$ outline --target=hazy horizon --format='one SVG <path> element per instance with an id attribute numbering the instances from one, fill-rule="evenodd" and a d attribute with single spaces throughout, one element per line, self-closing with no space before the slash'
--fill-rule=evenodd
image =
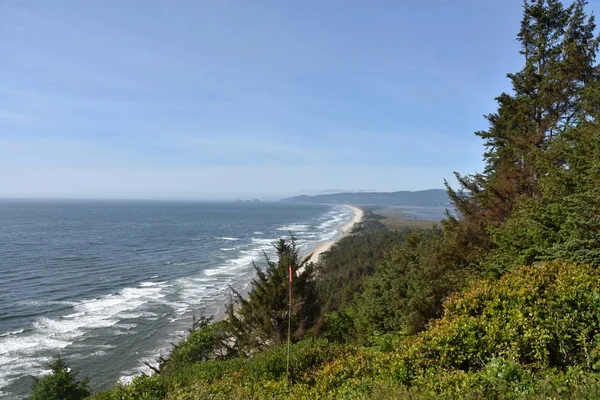
<path id="1" fill-rule="evenodd" d="M 147 202 L 157 201 L 176 202 L 180 201 L 185 202 L 229 202 L 258 200 L 266 202 L 276 202 L 285 198 L 303 195 L 314 196 L 341 193 L 363 193 L 367 194 L 372 193 L 381 193 L 380 191 L 372 190 L 326 190 L 317 192 L 307 191 L 287 196 L 264 196 L 259 194 L 255 196 L 220 196 L 218 193 L 211 197 L 171 197 L 167 196 L 143 197 L 62 197 L 58 196 L 54 197 L 47 196 L 31 197 L 22 197 L 18 196 L 10 197 L 6 197 L 0 196 L 0 201 L 95 201 L 134 201 Z M 429 188 L 431 189 L 416 190 L 411 192 L 427 190 L 444 190 L 441 188 Z M 386 193 L 405 191 L 403 190 L 391 190 Z"/>

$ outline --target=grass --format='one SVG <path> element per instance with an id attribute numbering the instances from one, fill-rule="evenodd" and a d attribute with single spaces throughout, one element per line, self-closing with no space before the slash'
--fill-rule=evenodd
<path id="1" fill-rule="evenodd" d="M 407 227 L 430 228 L 439 223 L 439 221 L 435 221 L 423 219 L 419 219 L 416 217 L 410 217 L 400 209 L 395 207 L 383 207 L 373 210 L 373 212 L 384 217 L 385 218 L 380 221 L 392 229 L 398 229 Z"/>

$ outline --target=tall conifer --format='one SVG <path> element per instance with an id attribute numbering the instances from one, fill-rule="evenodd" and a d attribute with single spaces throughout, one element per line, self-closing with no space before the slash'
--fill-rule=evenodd
<path id="1" fill-rule="evenodd" d="M 228 320 L 237 344 L 242 351 L 250 352 L 280 345 L 287 340 L 289 308 L 289 270 L 290 266 L 293 275 L 292 286 L 293 299 L 292 304 L 291 323 L 292 339 L 299 339 L 313 324 L 314 320 L 318 314 L 315 289 L 313 264 L 301 259 L 293 237 L 289 242 L 281 238 L 274 246 L 277 252 L 277 261 L 272 260 L 265 254 L 266 265 L 263 269 L 254 263 L 256 277 L 252 282 L 252 288 L 246 299 L 237 291 L 233 290 L 233 298 L 227 308 Z"/>
<path id="2" fill-rule="evenodd" d="M 594 64 L 600 38 L 594 35 L 595 25 L 594 16 L 588 17 L 585 12 L 586 0 L 577 0 L 566 8 L 559 0 L 525 0 L 523 6 L 523 17 L 517 39 L 521 45 L 520 53 L 525 57 L 525 64 L 522 70 L 508 75 L 512 83 L 512 93 L 503 93 L 497 97 L 498 111 L 485 117 L 489 122 L 488 130 L 475 133 L 485 141 L 485 171 L 474 175 L 465 176 L 455 173 L 461 188 L 457 191 L 446 185 L 460 218 L 449 217 L 445 223 L 448 230 L 452 232 L 467 261 L 479 259 L 485 251 L 495 246 L 489 234 L 490 229 L 500 227 L 511 216 L 517 202 L 524 198 L 540 200 L 543 196 L 540 186 L 540 178 L 546 176 L 557 167 L 568 168 L 564 160 L 553 156 L 551 149 L 555 140 L 591 118 L 590 110 L 598 105 L 593 106 L 594 96 L 590 89 L 598 80 L 598 67 Z"/>

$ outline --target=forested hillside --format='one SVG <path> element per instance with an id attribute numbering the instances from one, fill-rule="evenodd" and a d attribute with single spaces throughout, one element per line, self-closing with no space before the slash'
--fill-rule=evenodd
<path id="1" fill-rule="evenodd" d="M 290 203 L 307 203 L 330 204 L 380 205 L 393 206 L 416 206 L 429 207 L 450 206 L 450 201 L 446 191 L 439 189 L 429 189 L 431 190 L 413 191 L 383 192 L 364 192 L 350 193 L 352 192 L 315 195 L 316 196 L 303 195 L 282 199 L 281 202 Z"/>
<path id="2" fill-rule="evenodd" d="M 594 18 L 586 14 L 585 1 L 579 0 L 567 6 L 556 0 L 526 1 L 519 36 L 524 63 L 522 70 L 509 74 L 513 90 L 497 96 L 498 111 L 487 116 L 489 129 L 478 133 L 485 146 L 485 169 L 476 175 L 457 175 L 461 187 L 446 189 L 457 212 L 432 229 L 389 229 L 374 220 L 336 244 L 316 265 L 303 265 L 292 240 L 277 243 L 278 258 L 258 266 L 252 293 L 229 308 L 229 319 L 215 323 L 203 321 L 160 367 L 160 373 L 94 396 L 98 399 L 363 398 L 456 399 L 600 398 L 600 91 Z M 287 302 L 288 267 L 294 272 L 292 308 Z M 292 320 L 290 354 L 285 344 L 288 317 Z"/>

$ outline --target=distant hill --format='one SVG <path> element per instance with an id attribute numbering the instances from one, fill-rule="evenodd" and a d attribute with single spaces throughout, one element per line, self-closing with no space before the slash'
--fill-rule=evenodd
<path id="1" fill-rule="evenodd" d="M 421 206 L 426 207 L 449 206 L 450 201 L 445 190 L 439 189 L 431 189 L 422 191 L 374 192 L 340 193 L 309 196 L 310 195 L 302 195 L 283 199 L 279 202 L 290 203 L 346 204 L 365 205 L 407 206 Z"/>

